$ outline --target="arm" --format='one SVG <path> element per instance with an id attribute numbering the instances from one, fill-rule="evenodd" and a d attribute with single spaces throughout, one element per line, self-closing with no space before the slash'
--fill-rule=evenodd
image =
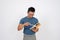
<path id="1" fill-rule="evenodd" d="M 18 31 L 22 30 L 24 26 L 29 26 L 29 22 L 27 22 L 23 24 L 19 24 L 18 27 Z"/>
<path id="2" fill-rule="evenodd" d="M 19 24 L 17 30 L 18 28 L 18 31 L 22 30 L 24 26 L 24 24 Z"/>

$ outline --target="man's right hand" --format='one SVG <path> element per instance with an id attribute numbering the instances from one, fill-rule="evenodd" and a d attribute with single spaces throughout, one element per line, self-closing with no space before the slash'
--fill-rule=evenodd
<path id="1" fill-rule="evenodd" d="M 28 22 L 24 23 L 24 26 L 29 26 L 30 24 L 31 23 Z"/>

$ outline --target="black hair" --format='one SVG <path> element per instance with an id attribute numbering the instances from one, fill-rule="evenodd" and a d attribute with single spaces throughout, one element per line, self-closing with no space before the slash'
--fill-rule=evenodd
<path id="1" fill-rule="evenodd" d="M 31 10 L 31 12 L 35 12 L 35 8 L 33 7 L 29 7 L 28 10 L 28 14 Z"/>

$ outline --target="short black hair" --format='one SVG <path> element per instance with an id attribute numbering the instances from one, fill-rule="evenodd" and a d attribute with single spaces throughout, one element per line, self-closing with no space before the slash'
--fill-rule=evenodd
<path id="1" fill-rule="evenodd" d="M 33 7 L 29 7 L 28 10 L 28 14 L 31 10 L 31 12 L 35 12 L 35 8 Z"/>

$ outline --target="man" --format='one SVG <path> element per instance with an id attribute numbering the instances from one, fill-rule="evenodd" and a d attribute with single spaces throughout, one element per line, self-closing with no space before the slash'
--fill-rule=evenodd
<path id="1" fill-rule="evenodd" d="M 29 7 L 27 13 L 28 15 L 20 20 L 19 25 L 18 25 L 18 31 L 22 30 L 24 28 L 23 34 L 24 33 L 24 37 L 23 37 L 23 40 L 36 40 L 36 37 L 35 34 L 38 31 L 40 24 L 38 23 L 38 19 L 36 19 L 35 17 L 33 17 L 35 12 L 35 8 L 31 7 Z M 35 25 L 35 27 L 34 28 L 32 28 Z M 38 23 L 38 24 L 37 23 Z M 37 24 L 37 25 L 36 25 Z"/>

